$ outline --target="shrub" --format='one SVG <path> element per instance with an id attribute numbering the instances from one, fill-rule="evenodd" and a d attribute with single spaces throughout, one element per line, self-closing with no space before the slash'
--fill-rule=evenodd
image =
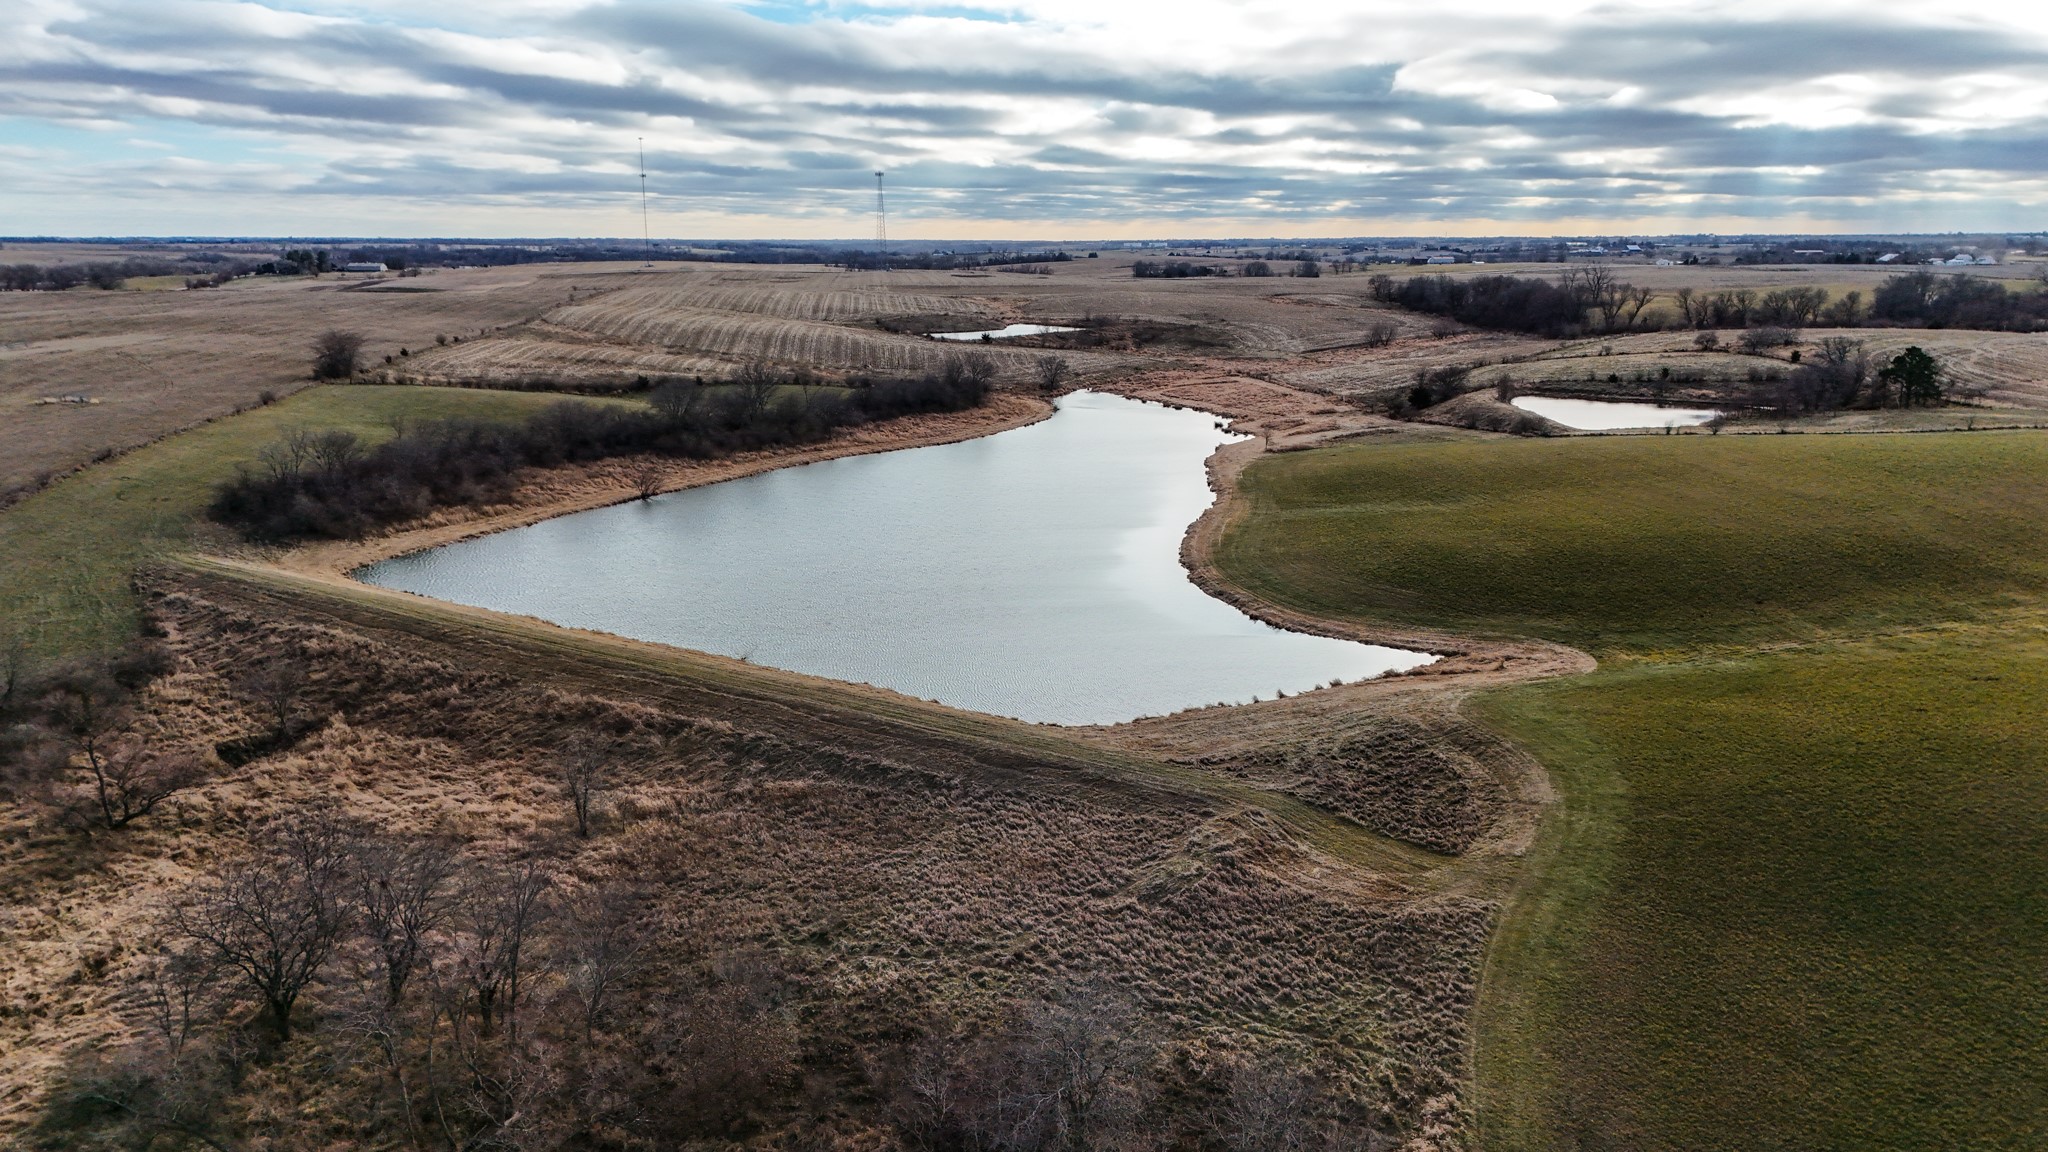
<path id="1" fill-rule="evenodd" d="M 326 380 L 350 378 L 355 372 L 360 362 L 364 340 L 360 334 L 338 330 L 329 330 L 317 338 L 313 346 L 314 355 L 313 378 Z"/>
<path id="2" fill-rule="evenodd" d="M 878 382 L 852 391 L 786 389 L 766 368 L 750 370 L 740 385 L 715 390 L 673 380 L 656 388 L 646 409 L 603 408 L 573 401 L 558 402 L 517 424 L 453 418 L 412 427 L 379 446 L 366 447 L 350 432 L 295 432 L 262 453 L 254 469 L 247 468 L 217 489 L 209 514 L 253 539 L 358 538 L 378 528 L 419 517 L 438 507 L 488 504 L 510 498 L 520 468 L 589 461 L 644 452 L 687 458 L 703 458 L 821 440 L 840 427 L 916 413 L 959 411 L 982 404 L 988 390 L 987 373 L 968 356 L 958 372 Z"/>

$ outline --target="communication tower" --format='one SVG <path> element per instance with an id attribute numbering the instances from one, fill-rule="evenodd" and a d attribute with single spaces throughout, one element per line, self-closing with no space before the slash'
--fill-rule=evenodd
<path id="1" fill-rule="evenodd" d="M 875 171 L 876 183 L 876 242 L 882 269 L 888 270 L 888 249 L 884 187 L 884 171 Z"/>
<path id="2" fill-rule="evenodd" d="M 640 195 L 643 213 L 643 241 L 646 252 L 648 266 L 652 266 L 651 228 L 649 222 L 647 194 L 647 176 L 644 153 L 644 137 L 637 138 L 639 145 L 639 165 Z"/>

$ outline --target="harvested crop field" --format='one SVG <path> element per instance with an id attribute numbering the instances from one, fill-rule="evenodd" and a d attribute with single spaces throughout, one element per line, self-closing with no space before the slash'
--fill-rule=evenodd
<path id="1" fill-rule="evenodd" d="M 443 271 L 401 282 L 436 290 L 398 293 L 357 288 L 366 281 L 260 279 L 198 291 L 0 293 L 0 464 L 0 492 L 85 464 L 98 454 L 149 442 L 177 429 L 257 404 L 262 393 L 288 394 L 310 384 L 311 344 L 320 333 L 335 327 L 363 332 L 371 359 L 432 346 L 437 335 L 472 337 L 487 328 L 523 321 L 570 296 L 565 281 L 530 267 L 487 271 Z M 93 405 L 35 405 L 40 396 L 80 394 L 101 402 Z"/>

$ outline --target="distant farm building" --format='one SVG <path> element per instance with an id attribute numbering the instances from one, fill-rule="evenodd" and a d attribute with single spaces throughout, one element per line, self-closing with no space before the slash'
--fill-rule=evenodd
<path id="1" fill-rule="evenodd" d="M 382 273 L 388 271 L 387 267 L 381 262 L 352 262 L 343 266 L 343 271 L 353 273 Z"/>
<path id="2" fill-rule="evenodd" d="M 1902 254 L 1895 252 L 1883 254 L 1876 258 L 1875 263 L 1883 264 L 1896 262 Z"/>

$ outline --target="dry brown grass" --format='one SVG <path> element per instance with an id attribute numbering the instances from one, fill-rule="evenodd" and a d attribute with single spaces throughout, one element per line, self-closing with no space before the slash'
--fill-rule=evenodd
<path id="1" fill-rule="evenodd" d="M 84 464 L 97 454 L 150 442 L 172 431 L 255 404 L 263 391 L 285 394 L 310 384 L 311 343 L 324 329 L 341 328 L 363 332 L 373 358 L 432 346 L 436 334 L 475 336 L 480 329 L 521 322 L 567 299 L 574 273 L 516 268 L 485 271 L 448 271 L 397 282 L 431 291 L 362 290 L 336 279 L 244 281 L 219 289 L 167 292 L 0 293 L 0 462 L 0 491 Z M 32 404 L 40 396 L 81 392 L 103 402 L 89 406 Z"/>
<path id="2" fill-rule="evenodd" d="M 990 1020 L 1059 985 L 1105 980 L 1133 994 L 1188 1068 L 1216 1073 L 1233 1054 L 1286 1048 L 1411 1135 L 1430 1114 L 1452 1113 L 1465 1076 L 1466 1018 L 1492 903 L 1487 894 L 1395 885 L 1298 837 L 1270 805 L 1222 802 L 1197 790 L 1095 784 L 1028 747 L 995 754 L 906 728 L 860 734 L 629 676 L 596 683 L 551 673 L 494 645 L 436 643 L 390 627 L 366 628 L 233 580 L 193 576 L 159 581 L 152 596 L 178 658 L 177 671 L 150 689 L 150 705 L 171 732 L 208 744 L 263 727 L 228 685 L 250 662 L 288 653 L 312 670 L 306 708 L 331 720 L 300 746 L 219 774 L 168 817 L 128 835 L 85 839 L 40 827 L 17 810 L 8 820 L 4 986 L 12 1008 L 0 1022 L 0 1123 L 19 1132 L 62 1061 L 137 1026 L 117 1010 L 115 990 L 140 961 L 150 919 L 174 886 L 209 869 L 267 815 L 317 796 L 388 832 L 453 836 L 485 859 L 545 855 L 578 884 L 625 877 L 647 886 L 692 938 L 662 942 L 692 956 L 734 949 L 766 951 L 789 974 L 805 1072 L 850 1087 L 863 1081 L 863 1058 L 903 1038 L 905 1023 L 938 1015 Z M 1304 775 L 1334 788 L 1345 756 L 1374 758 L 1409 737 L 1377 720 L 1343 738 L 1339 755 L 1310 769 L 1307 746 L 1227 769 L 1248 779 L 1287 763 L 1288 786 L 1364 815 L 1433 828 L 1445 847 L 1468 846 L 1508 806 L 1468 764 L 1437 765 L 1419 792 L 1364 771 L 1346 796 L 1297 784 Z M 635 735 L 643 747 L 590 841 L 575 840 L 547 758 L 566 733 L 594 728 Z M 300 1085 L 302 1138 L 347 1109 L 347 1077 Z M 875 1131 L 875 1114 L 850 1090 L 832 1110 L 839 1132 Z M 1082 763 L 1092 754 L 1073 744 L 1063 758 Z M 1443 814 L 1409 821 L 1417 805 Z"/>

